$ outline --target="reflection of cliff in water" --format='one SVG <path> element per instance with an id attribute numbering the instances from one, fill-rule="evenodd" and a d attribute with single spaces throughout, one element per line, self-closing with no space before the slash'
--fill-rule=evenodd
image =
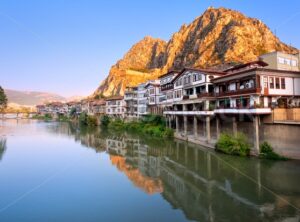
<path id="1" fill-rule="evenodd" d="M 279 162 L 263 161 L 254 158 L 248 159 L 222 155 L 203 149 L 195 145 L 189 145 L 184 142 L 175 141 L 155 140 L 138 135 L 97 130 L 92 131 L 72 129 L 62 130 L 72 134 L 76 140 L 98 151 L 106 151 L 110 156 L 111 162 L 132 181 L 134 185 L 149 194 L 157 192 L 175 208 L 183 211 L 188 219 L 199 221 L 220 221 L 224 220 L 237 221 L 279 221 L 287 220 L 296 221 L 300 220 L 298 208 L 300 208 L 300 164 L 296 161 Z"/>
<path id="2" fill-rule="evenodd" d="M 0 137 L 0 161 L 1 161 L 5 152 L 7 148 L 6 143 L 6 138 Z"/>

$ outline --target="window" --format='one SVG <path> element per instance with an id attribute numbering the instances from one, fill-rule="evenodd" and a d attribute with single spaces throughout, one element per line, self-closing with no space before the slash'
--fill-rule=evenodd
<path id="1" fill-rule="evenodd" d="M 275 78 L 276 89 L 280 89 L 280 79 L 279 78 Z"/>
<path id="2" fill-rule="evenodd" d="M 181 90 L 177 90 L 176 92 L 175 90 L 175 98 L 180 98 L 181 96 Z"/>
<path id="3" fill-rule="evenodd" d="M 194 75 L 193 76 L 193 80 L 195 83 L 198 79 L 198 75 L 196 74 Z"/>
<path id="4" fill-rule="evenodd" d="M 281 89 L 286 89 L 285 78 L 281 78 Z"/>
<path id="5" fill-rule="evenodd" d="M 291 60 L 289 59 L 285 59 L 285 64 L 290 65 L 291 65 Z"/>
<path id="6" fill-rule="evenodd" d="M 292 60 L 291 62 L 292 66 L 296 67 L 297 65 L 297 61 L 296 60 Z"/>
<path id="7" fill-rule="evenodd" d="M 274 78 L 272 77 L 269 78 L 270 85 L 270 89 L 274 89 Z"/>
<path id="8" fill-rule="evenodd" d="M 278 57 L 278 61 L 280 64 L 284 64 L 284 60 L 285 62 L 284 58 L 280 57 Z"/>

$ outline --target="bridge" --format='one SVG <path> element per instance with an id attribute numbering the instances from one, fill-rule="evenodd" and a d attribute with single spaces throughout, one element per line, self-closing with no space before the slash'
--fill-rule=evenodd
<path id="1" fill-rule="evenodd" d="M 0 119 L 27 119 L 33 117 L 33 115 L 37 114 L 35 112 L 31 112 L 29 113 L 1 113 L 0 115 Z"/>

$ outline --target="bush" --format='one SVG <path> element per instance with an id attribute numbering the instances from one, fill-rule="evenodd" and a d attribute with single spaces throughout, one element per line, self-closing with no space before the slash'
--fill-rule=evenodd
<path id="1" fill-rule="evenodd" d="M 235 136 L 234 136 L 227 134 L 222 134 L 216 144 L 216 150 L 222 152 L 226 154 L 242 156 L 249 156 L 250 154 L 250 146 L 247 141 L 247 139 L 245 135 L 241 133 L 240 133 Z"/>
<path id="2" fill-rule="evenodd" d="M 94 116 L 88 116 L 87 119 L 87 125 L 91 127 L 96 126 L 98 125 L 97 120 L 98 119 Z"/>
<path id="3" fill-rule="evenodd" d="M 32 119 L 34 119 L 48 121 L 52 120 L 52 116 L 50 114 L 40 115 L 37 114 L 33 116 Z"/>
<path id="4" fill-rule="evenodd" d="M 52 120 L 52 118 L 51 114 L 48 114 L 48 113 L 44 115 L 44 119 L 47 120 Z"/>
<path id="5" fill-rule="evenodd" d="M 79 117 L 79 124 L 83 126 L 86 126 L 87 124 L 87 115 L 88 117 L 87 113 L 83 112 L 82 112 Z"/>
<path id="6" fill-rule="evenodd" d="M 260 152 L 259 157 L 263 159 L 280 160 L 287 160 L 287 158 L 278 154 L 275 152 L 274 151 L 271 145 L 267 142 L 263 142 L 260 146 Z"/>
<path id="7" fill-rule="evenodd" d="M 59 115 L 58 117 L 58 121 L 62 122 L 66 122 L 70 120 L 69 119 L 67 116 L 63 115 Z"/>
<path id="8" fill-rule="evenodd" d="M 113 120 L 115 121 L 110 121 L 108 125 L 109 127 L 115 130 L 129 130 L 133 131 L 138 132 L 156 137 L 164 137 L 166 138 L 173 137 L 173 130 L 165 127 L 165 121 L 163 117 L 154 115 L 150 115 L 143 118 L 143 119 L 139 121 L 125 122 L 123 120 L 119 119 Z"/>
<path id="9" fill-rule="evenodd" d="M 102 126 L 107 127 L 108 126 L 110 122 L 110 118 L 108 116 L 104 115 L 105 116 L 102 116 L 100 121 Z"/>
<path id="10" fill-rule="evenodd" d="M 148 115 L 144 117 L 141 121 L 145 124 L 149 124 L 158 126 L 159 125 L 164 127 L 166 123 L 165 120 L 166 119 L 162 116 L 156 115 Z"/>
<path id="11" fill-rule="evenodd" d="M 77 112 L 76 108 L 73 107 L 70 111 L 69 115 L 72 119 L 73 118 L 76 116 Z"/>

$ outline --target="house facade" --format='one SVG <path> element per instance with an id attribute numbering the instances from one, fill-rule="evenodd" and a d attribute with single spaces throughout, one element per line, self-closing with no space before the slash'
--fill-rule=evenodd
<path id="1" fill-rule="evenodd" d="M 130 119 L 134 119 L 138 117 L 138 87 L 127 87 L 124 93 L 124 99 L 126 103 L 126 117 Z"/>
<path id="2" fill-rule="evenodd" d="M 147 107 L 148 109 L 148 104 L 147 91 L 145 87 L 147 83 L 142 83 L 137 86 L 137 117 L 139 118 L 143 116 L 148 115 L 149 113 Z"/>
<path id="3" fill-rule="evenodd" d="M 155 80 L 157 81 L 150 81 L 145 85 L 147 101 L 147 111 L 149 114 L 153 114 L 158 115 L 162 114 L 161 110 L 159 108 L 158 103 L 159 105 L 160 91 L 160 85 L 159 80 Z"/>
<path id="4" fill-rule="evenodd" d="M 267 68 L 281 70 L 296 71 L 300 71 L 299 56 L 300 55 L 299 53 L 295 54 L 290 54 L 282 52 L 277 51 L 273 51 L 275 52 L 268 53 L 260 56 L 259 58 L 263 61 L 267 63 Z"/>
<path id="5" fill-rule="evenodd" d="M 109 117 L 120 118 L 125 118 L 126 108 L 126 103 L 123 96 L 116 96 L 114 97 L 113 97 L 106 99 L 106 115 L 111 116 Z"/>

